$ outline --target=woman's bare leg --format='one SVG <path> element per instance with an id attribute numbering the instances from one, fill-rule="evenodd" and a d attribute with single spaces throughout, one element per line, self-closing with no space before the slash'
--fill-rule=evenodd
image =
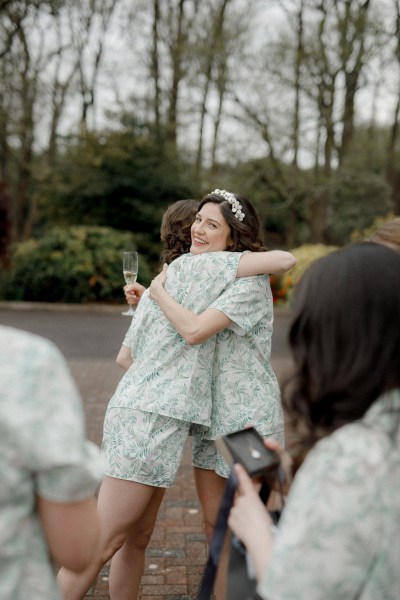
<path id="1" fill-rule="evenodd" d="M 136 600 L 139 592 L 141 579 L 143 574 L 145 558 L 145 551 L 154 529 L 159 509 L 161 503 L 165 492 L 165 488 L 157 488 L 141 519 L 131 529 L 123 545 L 114 556 L 111 563 L 109 584 L 110 588 L 110 598 L 113 600 Z"/>
<path id="2" fill-rule="evenodd" d="M 120 479 L 113 478 L 106 476 L 101 484 L 97 506 L 98 515 L 100 520 L 101 534 L 99 549 L 90 566 L 81 573 L 74 573 L 63 568 L 58 573 L 58 584 L 64 600 L 81 600 L 96 579 L 101 569 L 112 556 L 121 548 L 129 533 L 144 516 L 154 496 L 160 493 L 160 488 Z"/>
<path id="3" fill-rule="evenodd" d="M 211 470 L 194 467 L 194 475 L 197 492 L 202 507 L 205 532 L 208 544 L 210 543 L 213 533 L 219 509 L 227 480 L 221 477 Z M 226 596 L 227 573 L 229 554 L 228 555 L 229 546 L 228 539 L 226 539 L 220 559 L 214 590 L 216 600 L 225 600 Z"/>

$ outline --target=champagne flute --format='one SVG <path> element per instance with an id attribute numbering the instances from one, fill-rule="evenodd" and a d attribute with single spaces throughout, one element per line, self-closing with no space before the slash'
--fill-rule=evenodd
<path id="1" fill-rule="evenodd" d="M 138 270 L 138 253 L 135 251 L 128 252 L 123 252 L 123 274 L 126 284 L 129 285 L 135 283 L 137 278 Z M 129 310 L 121 313 L 122 315 L 131 316 L 135 316 L 135 311 L 130 303 L 129 305 Z"/>

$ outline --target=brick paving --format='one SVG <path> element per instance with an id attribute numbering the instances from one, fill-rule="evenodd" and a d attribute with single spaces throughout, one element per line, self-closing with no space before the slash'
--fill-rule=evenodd
<path id="1" fill-rule="evenodd" d="M 175 486 L 167 491 L 160 509 L 155 530 L 148 548 L 144 574 L 141 591 L 139 596 L 140 600 L 190 600 L 194 599 L 206 557 L 206 547 L 199 504 L 195 491 L 190 458 L 190 442 L 188 442 Z M 123 372 L 110 360 L 69 360 L 69 365 L 83 397 L 87 422 L 88 437 L 99 444 L 101 440 L 102 425 L 106 406 Z M 108 565 L 99 575 L 96 585 L 88 592 L 87 599 L 108 600 Z"/>

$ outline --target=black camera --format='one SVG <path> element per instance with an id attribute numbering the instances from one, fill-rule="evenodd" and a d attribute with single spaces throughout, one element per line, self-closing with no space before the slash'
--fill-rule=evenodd
<path id="1" fill-rule="evenodd" d="M 254 427 L 250 427 L 227 435 L 214 441 L 217 447 L 228 464 L 239 463 L 245 468 L 249 476 L 254 479 L 261 477 L 267 477 L 275 471 L 279 465 L 279 457 L 275 452 L 265 447 L 262 437 Z"/>

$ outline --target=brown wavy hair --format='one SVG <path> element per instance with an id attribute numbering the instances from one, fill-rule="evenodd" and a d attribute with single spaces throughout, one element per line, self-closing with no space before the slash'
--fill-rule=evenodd
<path id="1" fill-rule="evenodd" d="M 241 252 L 247 250 L 254 252 L 266 251 L 260 236 L 260 225 L 257 213 L 250 201 L 243 197 L 236 194 L 234 196 L 242 206 L 242 211 L 245 215 L 243 221 L 238 220 L 232 210 L 232 205 L 224 198 L 217 193 L 212 193 L 205 196 L 198 207 L 198 212 L 206 203 L 213 203 L 219 205 L 222 214 L 230 229 L 231 237 L 233 242 L 226 250 Z"/>
<path id="2" fill-rule="evenodd" d="M 170 263 L 183 254 L 189 252 L 191 244 L 191 226 L 199 209 L 199 201 L 192 199 L 180 200 L 169 206 L 163 216 L 160 232 L 160 237 L 163 244 L 163 248 L 160 257 L 161 265 Z"/>
<path id="3" fill-rule="evenodd" d="M 400 252 L 400 216 L 394 219 L 385 223 L 378 229 L 374 233 L 370 239 L 370 241 L 383 244 L 388 246 Z"/>

